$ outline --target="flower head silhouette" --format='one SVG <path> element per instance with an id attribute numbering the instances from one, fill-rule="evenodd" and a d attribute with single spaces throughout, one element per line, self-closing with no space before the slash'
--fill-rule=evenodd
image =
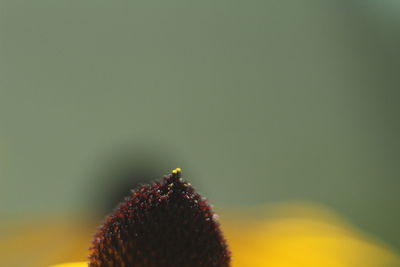
<path id="1" fill-rule="evenodd" d="M 219 224 L 207 201 L 194 191 L 193 187 L 181 178 L 181 169 L 177 168 L 159 182 L 143 186 L 133 191 L 105 221 L 95 235 L 89 253 L 89 261 L 63 264 L 52 267 L 158 267 L 181 266 L 201 267 L 205 266 L 226 267 L 269 267 L 376 267 L 380 266 L 391 267 L 400 266 L 400 258 L 383 245 L 372 242 L 335 216 L 321 208 L 308 205 L 282 206 L 269 211 L 270 217 L 260 215 L 258 220 L 246 220 L 244 215 L 225 217 L 222 224 L 226 238 L 222 235 Z M 232 263 L 229 247 L 232 251 Z"/>

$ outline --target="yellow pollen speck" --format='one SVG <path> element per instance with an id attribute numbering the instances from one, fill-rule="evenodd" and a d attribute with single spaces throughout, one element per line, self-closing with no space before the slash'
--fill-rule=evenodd
<path id="1" fill-rule="evenodd" d="M 177 174 L 182 172 L 181 168 L 177 168 L 172 171 L 173 174 Z"/>

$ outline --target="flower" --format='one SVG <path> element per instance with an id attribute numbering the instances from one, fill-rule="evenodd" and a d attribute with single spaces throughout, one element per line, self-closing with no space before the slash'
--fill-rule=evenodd
<path id="1" fill-rule="evenodd" d="M 253 220 L 243 219 L 246 212 L 236 212 L 241 215 L 223 216 L 222 224 L 226 238 L 232 251 L 232 267 L 239 267 L 245 266 L 258 267 L 272 266 L 277 267 L 301 266 L 314 267 L 320 266 L 335 267 L 345 267 L 400 266 L 400 258 L 389 249 L 368 239 L 325 209 L 308 205 L 285 205 L 271 209 L 261 208 L 255 209 L 259 217 L 249 216 Z M 187 237 L 190 245 L 195 244 L 198 239 L 195 232 L 199 229 L 201 235 L 207 235 L 198 245 L 198 249 L 208 249 L 210 239 L 218 240 L 212 244 L 218 248 L 211 249 L 212 258 L 223 260 L 214 266 L 225 266 L 230 254 L 217 222 L 205 200 L 193 191 L 189 184 L 180 179 L 180 169 L 176 169 L 160 183 L 143 187 L 133 193 L 106 221 L 95 236 L 90 254 L 90 266 L 112 266 L 107 263 L 115 264 L 124 257 L 121 253 L 134 246 L 126 237 L 136 238 L 135 235 L 158 238 L 150 233 L 132 231 L 126 223 L 141 224 L 145 227 L 151 219 L 156 221 L 155 227 L 159 227 L 159 234 L 165 233 L 169 239 L 171 234 L 184 235 L 184 231 L 188 225 L 193 224 L 197 227 L 189 229 Z M 79 267 L 88 266 L 88 262 L 76 262 L 52 266 L 53 267 Z M 159 213 L 154 211 L 161 207 L 169 212 L 161 213 L 177 217 L 175 221 L 172 217 L 158 217 Z M 190 220 L 193 210 L 196 217 L 204 219 L 201 225 L 196 222 Z M 180 220 L 189 217 L 189 221 L 182 225 L 181 229 L 176 228 Z M 140 240 L 145 246 L 154 249 L 154 243 Z M 146 257 L 142 257 L 143 253 L 135 256 L 141 260 L 147 261 Z M 166 233 L 165 226 L 169 225 L 172 230 Z M 178 203 L 182 210 L 169 204 Z M 194 207 L 195 200 L 202 203 Z M 133 211 L 138 217 L 130 217 Z M 188 255 L 172 255 L 183 258 Z M 189 249 L 189 254 L 197 252 Z M 211 233 L 203 232 L 207 228 Z M 187 247 L 179 247 L 180 251 Z M 155 195 L 159 190 L 161 195 Z M 261 211 L 265 212 L 269 216 L 264 215 Z M 120 238 L 127 241 L 120 242 Z M 178 238 L 178 242 L 184 241 Z M 146 221 L 141 222 L 140 218 Z"/>
<path id="2" fill-rule="evenodd" d="M 89 255 L 89 267 L 140 266 L 186 266 L 201 267 L 205 266 L 226 267 L 230 266 L 230 253 L 214 215 L 206 200 L 196 193 L 190 184 L 181 179 L 181 169 L 177 168 L 159 182 L 143 186 L 136 190 L 120 204 L 113 214 L 106 218 L 105 222 L 95 235 Z"/>

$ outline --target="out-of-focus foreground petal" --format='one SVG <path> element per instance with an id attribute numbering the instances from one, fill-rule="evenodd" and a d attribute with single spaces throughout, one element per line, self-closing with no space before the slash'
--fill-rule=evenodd
<path id="1" fill-rule="evenodd" d="M 50 266 L 51 267 L 88 267 L 88 263 L 86 262 L 74 262 L 70 263 L 62 264 Z"/>
<path id="2" fill-rule="evenodd" d="M 270 207 L 260 207 L 250 210 L 236 210 L 232 212 L 222 212 L 220 218 L 222 229 L 227 239 L 233 255 L 232 267 L 322 267 L 400 267 L 400 257 L 391 249 L 359 231 L 339 218 L 332 212 L 325 208 L 307 204 L 303 205 L 281 205 Z M 59 267 L 86 267 L 87 251 L 97 224 L 79 217 L 79 222 L 68 219 L 39 221 L 35 223 L 31 221 L 28 225 L 8 225 L 7 229 L 9 234 L 0 240 L 0 251 L 2 251 L 2 266 L 20 266 L 41 267 L 59 263 L 82 261 L 71 265 L 55 265 Z"/>
<path id="3" fill-rule="evenodd" d="M 257 219 L 252 221 L 244 220 L 240 222 L 236 218 L 244 218 L 243 214 L 235 216 L 227 216 L 222 223 L 226 237 L 233 253 L 233 267 L 243 267 L 247 266 L 258 267 L 264 267 L 268 266 L 279 267 L 382 267 L 391 267 L 400 266 L 400 257 L 382 244 L 372 240 L 338 218 L 335 214 L 317 206 L 309 205 L 280 205 L 272 208 L 260 208 L 252 211 L 259 214 Z"/>

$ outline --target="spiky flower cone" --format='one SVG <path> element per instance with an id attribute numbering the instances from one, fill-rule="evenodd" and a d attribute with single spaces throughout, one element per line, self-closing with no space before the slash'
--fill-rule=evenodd
<path id="1" fill-rule="evenodd" d="M 99 229 L 94 238 L 93 244 L 90 250 L 89 267 L 189 267 L 230 267 L 230 253 L 211 209 L 206 200 L 196 193 L 190 184 L 181 179 L 181 170 L 177 168 L 159 182 L 149 185 L 143 186 L 135 191 L 121 203 L 114 213 L 107 218 L 103 226 Z"/>

